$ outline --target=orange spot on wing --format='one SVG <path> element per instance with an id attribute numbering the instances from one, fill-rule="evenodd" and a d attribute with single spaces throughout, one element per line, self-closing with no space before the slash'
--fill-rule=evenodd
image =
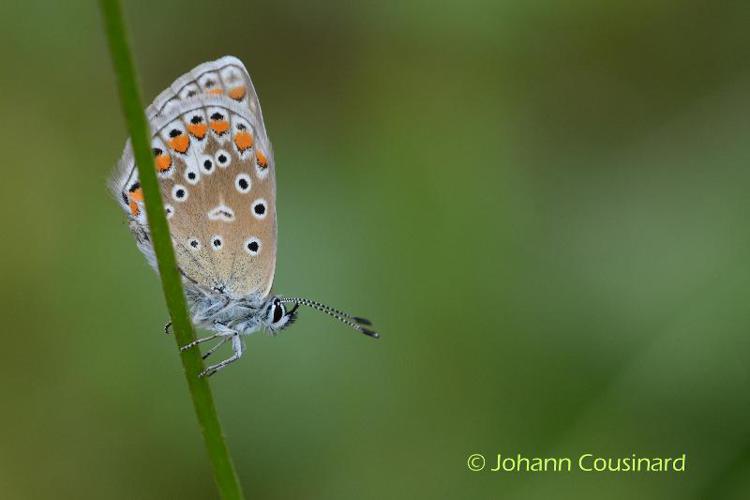
<path id="1" fill-rule="evenodd" d="M 265 155 L 262 150 L 257 150 L 256 153 L 256 161 L 259 167 L 263 169 L 267 168 L 268 164 L 267 163 L 267 159 Z"/>
<path id="2" fill-rule="evenodd" d="M 171 157 L 167 154 L 159 154 L 155 159 L 156 166 L 158 171 L 163 173 L 167 171 L 171 168 L 172 162 Z"/>
<path id="3" fill-rule="evenodd" d="M 225 133 L 229 128 L 229 122 L 225 120 L 214 120 L 210 122 L 211 129 L 216 133 L 220 135 Z"/>
<path id="4" fill-rule="evenodd" d="M 187 127 L 190 133 L 195 137 L 202 140 L 205 136 L 207 129 L 206 125 L 203 123 L 194 124 L 190 123 Z"/>
<path id="5" fill-rule="evenodd" d="M 223 94 L 223 89 L 219 88 L 211 88 L 213 89 L 208 89 L 207 88 L 206 93 L 215 95 L 219 95 Z"/>
<path id="6" fill-rule="evenodd" d="M 229 97 L 235 100 L 240 101 L 245 97 L 246 92 L 246 88 L 244 85 L 240 85 L 232 88 L 226 93 L 230 96 Z"/>
<path id="7" fill-rule="evenodd" d="M 180 135 L 173 138 L 169 141 L 171 147 L 176 151 L 181 153 L 185 153 L 189 147 L 190 142 L 189 138 L 185 133 Z"/>
<path id="8" fill-rule="evenodd" d="M 129 193 L 128 198 L 129 196 L 129 207 L 130 211 L 133 216 L 138 216 L 140 213 L 140 209 L 137 202 L 143 201 L 143 193 L 142 188 L 139 188 Z"/>
<path id="9" fill-rule="evenodd" d="M 253 145 L 253 138 L 251 134 L 247 131 L 237 132 L 234 138 L 235 144 L 240 152 L 242 152 L 252 147 Z"/>

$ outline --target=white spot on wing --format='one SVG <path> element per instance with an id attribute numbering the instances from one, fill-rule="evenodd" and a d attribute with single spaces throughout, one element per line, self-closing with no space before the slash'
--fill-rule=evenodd
<path id="1" fill-rule="evenodd" d="M 260 239 L 256 237 L 250 237 L 243 243 L 243 247 L 246 252 L 252 256 L 256 256 L 260 253 L 262 246 Z"/>
<path id="2" fill-rule="evenodd" d="M 182 202 L 186 201 L 189 195 L 189 193 L 186 187 L 180 184 L 175 184 L 172 189 L 172 197 L 175 201 Z"/>
<path id="3" fill-rule="evenodd" d="M 223 244 L 223 238 L 219 235 L 213 235 L 210 240 L 210 243 L 211 247 L 214 251 L 218 251 L 222 248 Z"/>
<path id="4" fill-rule="evenodd" d="M 243 194 L 250 192 L 252 184 L 251 181 L 251 176 L 244 172 L 237 175 L 235 179 L 235 187 L 237 191 Z"/>
<path id="5" fill-rule="evenodd" d="M 199 159 L 201 172 L 205 175 L 211 175 L 215 169 L 215 162 L 213 157 L 205 155 Z"/>
<path id="6" fill-rule="evenodd" d="M 184 173 L 184 177 L 187 182 L 192 185 L 197 185 L 200 180 L 200 174 L 197 168 L 192 167 L 194 166 L 189 166 Z"/>
<path id="7" fill-rule="evenodd" d="M 231 155 L 226 151 L 220 148 L 215 154 L 215 161 L 219 166 L 223 168 L 227 168 L 231 163 Z"/>
<path id="8" fill-rule="evenodd" d="M 254 217 L 261 220 L 265 218 L 268 213 L 268 202 L 264 199 L 261 198 L 254 201 L 251 206 L 251 212 Z"/>
<path id="9" fill-rule="evenodd" d="M 210 220 L 215 221 L 217 220 L 227 222 L 232 222 L 235 217 L 234 211 L 229 207 L 223 204 L 222 204 L 210 210 L 207 215 Z"/>
<path id="10" fill-rule="evenodd" d="M 188 237 L 188 248 L 193 252 L 199 252 L 201 248 L 201 244 L 199 240 L 198 239 L 194 237 L 190 237 L 189 239 Z"/>

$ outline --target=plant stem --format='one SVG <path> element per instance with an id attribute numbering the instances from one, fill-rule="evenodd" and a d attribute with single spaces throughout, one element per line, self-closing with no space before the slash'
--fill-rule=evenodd
<path id="1" fill-rule="evenodd" d="M 132 55 L 126 34 L 122 10 L 119 0 L 99 0 L 119 91 L 123 111 L 130 135 L 136 163 L 139 167 L 139 180 L 143 189 L 150 234 L 157 259 L 162 286 L 178 346 L 187 344 L 196 338 L 187 310 L 185 297 L 177 267 L 150 147 L 150 129 L 144 114 Z M 204 369 L 199 349 L 190 349 L 181 353 L 181 360 L 196 414 L 220 494 L 223 499 L 243 499 L 242 490 L 226 445 L 207 379 L 197 376 Z"/>

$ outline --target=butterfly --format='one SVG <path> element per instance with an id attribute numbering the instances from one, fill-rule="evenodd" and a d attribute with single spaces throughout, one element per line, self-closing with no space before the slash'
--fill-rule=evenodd
<path id="1" fill-rule="evenodd" d="M 233 353 L 230 357 L 205 369 L 199 376 L 210 376 L 240 358 L 244 350 L 242 336 L 261 330 L 276 334 L 295 322 L 300 304 L 325 313 L 359 332 L 378 339 L 379 334 L 368 328 L 370 321 L 302 297 L 283 297 L 272 293 L 277 249 L 276 188 L 274 155 L 265 127 L 259 101 L 247 70 L 239 59 L 228 56 L 200 65 L 179 78 L 145 110 L 151 129 L 151 143 L 155 166 L 177 261 L 193 323 L 213 333 L 180 348 L 186 350 L 208 341 L 217 341 L 202 357 L 206 358 L 230 340 Z M 143 194 L 129 139 L 110 181 L 110 187 L 124 212 L 139 249 L 155 270 L 157 265 L 146 218 Z"/>

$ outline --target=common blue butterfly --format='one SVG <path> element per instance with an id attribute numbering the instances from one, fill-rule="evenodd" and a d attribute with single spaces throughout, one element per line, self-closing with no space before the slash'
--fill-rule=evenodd
<path id="1" fill-rule="evenodd" d="M 193 323 L 214 333 L 182 347 L 187 350 L 212 339 L 218 342 L 204 354 L 204 360 L 230 339 L 233 355 L 205 369 L 200 375 L 209 376 L 240 358 L 244 350 L 241 337 L 262 329 L 274 334 L 294 323 L 300 304 L 321 311 L 362 333 L 378 339 L 379 334 L 368 328 L 370 322 L 306 298 L 278 296 L 272 293 L 276 261 L 277 237 L 275 167 L 273 151 L 266 132 L 259 101 L 247 70 L 237 58 L 228 56 L 200 65 L 178 79 L 145 110 L 152 132 L 152 150 L 178 266 L 182 277 Z M 109 185 L 127 216 L 138 247 L 156 270 L 156 259 L 151 243 L 140 182 L 129 140 Z"/>

